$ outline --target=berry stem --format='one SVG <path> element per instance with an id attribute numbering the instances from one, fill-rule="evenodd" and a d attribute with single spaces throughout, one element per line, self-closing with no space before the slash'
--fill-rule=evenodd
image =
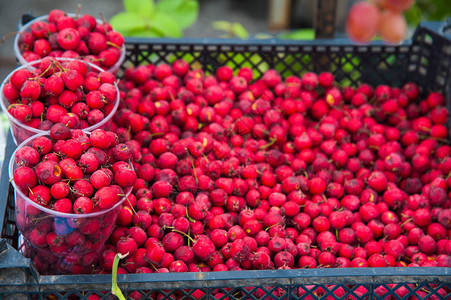
<path id="1" fill-rule="evenodd" d="M 171 229 L 172 232 L 175 232 L 187 237 L 189 241 L 194 242 L 194 239 L 186 233 L 175 228 L 171 226 L 163 226 L 163 229 Z"/>
<path id="2" fill-rule="evenodd" d="M 197 173 L 195 167 L 194 162 L 187 148 L 185 148 L 185 152 L 186 152 L 189 159 L 191 163 L 195 179 L 197 185 L 199 183 L 198 180 Z"/>
<path id="3" fill-rule="evenodd" d="M 265 231 L 267 231 L 273 227 L 281 224 L 279 223 L 275 223 L 277 224 L 274 224 L 266 228 Z"/>
<path id="4" fill-rule="evenodd" d="M 154 270 L 159 273 L 161 272 L 159 271 L 158 270 L 153 263 L 149 262 L 149 263 Z"/>
<path id="5" fill-rule="evenodd" d="M 81 9 L 82 7 L 80 3 L 78 4 L 77 5 L 77 10 L 76 8 L 75 18 L 78 18 L 81 11 Z"/>
<path id="6" fill-rule="evenodd" d="M 125 197 L 126 199 L 130 206 L 130 207 L 132 210 L 135 216 L 137 214 L 130 201 L 126 195 Z"/>
<path id="7" fill-rule="evenodd" d="M 11 32 L 3 36 L 1 40 L 0 41 L 0 45 L 1 45 L 9 38 L 13 36 L 14 36 L 20 32 L 17 31 L 13 31 L 15 32 Z"/>
<path id="8" fill-rule="evenodd" d="M 113 295 L 117 296 L 120 300 L 124 300 L 126 299 L 123 294 L 120 288 L 118 287 L 117 282 L 117 270 L 120 259 L 122 259 L 126 257 L 129 253 L 123 255 L 119 253 L 118 252 L 115 256 L 113 264 L 112 273 L 112 287 L 111 291 Z"/>
<path id="9" fill-rule="evenodd" d="M 207 163 L 209 163 L 209 159 L 208 158 L 205 154 L 206 153 L 202 153 L 202 155 L 205 159 Z"/>
<path id="10" fill-rule="evenodd" d="M 104 25 L 108 23 L 107 22 L 102 13 L 100 11 L 99 14 L 100 18 L 103 23 L 102 25 L 103 25 L 105 33 L 106 33 L 108 32 L 106 26 Z"/>
<path id="11" fill-rule="evenodd" d="M 107 42 L 106 41 L 107 45 L 111 46 L 120 50 L 122 50 L 122 48 L 116 44 L 112 42 L 108 41 Z"/>
<path id="12" fill-rule="evenodd" d="M 186 213 L 186 215 L 187 219 L 191 222 L 193 223 L 197 220 L 195 220 L 189 216 L 188 209 L 188 207 L 185 207 Z"/>
<path id="13" fill-rule="evenodd" d="M 408 219 L 401 224 L 400 226 L 402 227 L 408 223 L 409 222 L 413 220 L 413 218 L 410 218 Z"/>
<path id="14" fill-rule="evenodd" d="M 272 139 L 271 137 L 269 143 L 266 144 L 259 147 L 260 150 L 263 150 L 272 146 L 277 140 L 277 139 L 273 137 Z"/>
<path id="15" fill-rule="evenodd" d="M 54 63 L 56 62 L 55 60 L 51 59 L 51 63 L 50 64 L 41 74 L 37 76 L 32 78 L 28 78 L 28 80 L 36 80 L 42 77 L 53 67 L 54 67 Z M 62 66 L 61 67 L 62 69 Z"/>

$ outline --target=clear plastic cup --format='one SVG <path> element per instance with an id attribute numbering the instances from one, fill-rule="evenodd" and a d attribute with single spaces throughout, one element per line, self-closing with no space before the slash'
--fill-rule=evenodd
<path id="1" fill-rule="evenodd" d="M 27 23 L 22 26 L 17 34 L 16 34 L 14 42 L 14 50 L 16 57 L 19 61 L 21 65 L 25 65 L 27 62 L 22 55 L 19 46 L 19 38 L 22 32 L 30 32 L 32 24 L 36 22 L 41 21 L 48 22 L 48 15 L 44 15 L 36 18 Z M 125 53 L 126 51 L 124 43 L 121 48 L 121 55 L 115 65 L 111 66 L 109 69 L 105 70 L 102 67 L 102 70 L 111 72 L 115 75 L 119 68 L 122 64 L 125 58 Z M 76 15 L 72 13 L 68 13 L 67 15 L 73 17 Z M 102 20 L 96 19 L 97 23 L 100 24 L 102 23 Z"/>
<path id="2" fill-rule="evenodd" d="M 100 256 L 104 249 L 106 240 L 110 237 L 115 225 L 119 210 L 126 198 L 132 192 L 132 186 L 124 192 L 125 196 L 111 208 L 105 210 L 87 214 L 71 214 L 58 212 L 42 206 L 28 198 L 16 184 L 11 180 L 15 195 L 15 212 L 16 224 L 23 238 L 23 242 L 21 250 L 24 255 L 32 259 L 40 274 L 71 274 L 90 273 L 97 264 Z M 12 155 L 9 165 L 9 175 L 12 180 L 16 166 L 15 155 L 18 149 L 25 146 L 31 146 L 34 140 L 40 136 L 50 136 L 41 133 L 28 139 L 21 144 Z M 53 241 L 59 246 L 48 246 L 47 237 Z"/>
<path id="3" fill-rule="evenodd" d="M 48 131 L 41 130 L 27 125 L 21 122 L 15 118 L 8 112 L 8 108 L 11 103 L 9 101 L 4 95 L 3 90 L 5 84 L 9 82 L 10 78 L 14 72 L 20 69 L 27 69 L 31 71 L 37 68 L 34 66 L 39 66 L 41 60 L 37 60 L 18 67 L 5 78 L 0 87 L 0 105 L 2 110 L 6 115 L 10 123 L 10 128 L 15 144 L 18 145 L 30 137 L 36 134 L 40 134 L 48 132 Z M 85 132 L 90 132 L 96 129 L 110 130 L 113 122 L 113 117 L 119 105 L 120 97 L 119 89 L 116 84 L 117 96 L 113 108 L 105 118 L 98 123 L 83 129 Z M 83 62 L 88 65 L 88 71 L 104 72 L 104 70 L 97 66 L 87 62 Z M 70 61 L 76 59 L 64 58 L 54 58 L 58 61 Z"/>

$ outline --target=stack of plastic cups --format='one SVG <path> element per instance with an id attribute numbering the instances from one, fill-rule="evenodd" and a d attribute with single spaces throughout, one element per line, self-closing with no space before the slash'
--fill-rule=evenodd
<path id="1" fill-rule="evenodd" d="M 31 258 L 40 273 L 47 274 L 68 274 L 91 273 L 104 249 L 105 243 L 113 231 L 119 209 L 126 198 L 131 193 L 132 187 L 125 191 L 125 196 L 111 208 L 87 214 L 71 214 L 58 212 L 40 205 L 27 197 L 28 191 L 23 191 L 11 180 L 15 195 L 15 211 L 16 223 L 21 235 L 19 239 L 20 249 L 25 256 Z M 10 106 L 16 104 L 11 102 L 4 96 L 4 85 L 10 82 L 11 75 L 19 69 L 26 69 L 32 72 L 38 68 L 42 60 L 27 62 L 20 51 L 19 42 L 20 36 L 23 32 L 30 31 L 33 23 L 48 20 L 48 16 L 46 15 L 35 19 L 24 25 L 16 36 L 14 43 L 14 49 L 16 57 L 21 65 L 5 78 L 0 88 L 0 106 L 10 122 L 11 133 L 15 143 L 18 147 L 10 159 L 9 168 L 9 175 L 12 180 L 15 169 L 19 167 L 15 159 L 15 153 L 24 146 L 30 146 L 37 137 L 44 136 L 49 136 L 49 131 L 39 129 L 24 123 L 13 117 L 9 111 Z M 110 130 L 113 122 L 113 117 L 119 105 L 119 90 L 116 85 L 117 95 L 115 102 L 111 104 L 105 114 L 105 118 L 99 122 L 81 130 L 88 134 L 96 129 Z M 87 61 L 82 61 L 88 66 L 88 72 L 94 72 L 98 73 L 107 71 L 115 75 L 124 60 L 125 56 L 125 44 L 121 50 L 121 55 L 118 61 L 107 70 Z M 74 58 L 53 58 L 62 63 L 76 59 Z M 49 244 L 49 239 L 55 242 Z M 101 24 L 100 19 L 96 22 Z"/>

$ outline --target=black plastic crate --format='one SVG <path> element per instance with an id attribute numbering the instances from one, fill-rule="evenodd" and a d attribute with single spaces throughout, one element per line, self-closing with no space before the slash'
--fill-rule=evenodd
<path id="1" fill-rule="evenodd" d="M 450 23 L 429 22 L 419 25 L 411 40 L 395 47 L 376 42 L 369 45 L 355 45 L 344 39 L 320 39 L 312 41 L 260 40 L 186 39 L 126 39 L 127 52 L 123 67 L 145 63 L 169 63 L 178 58 L 185 58 L 193 68 L 201 68 L 211 74 L 220 66 L 229 65 L 235 69 L 244 66 L 252 67 L 258 76 L 270 68 L 275 68 L 284 77 L 294 74 L 300 75 L 308 71 L 332 71 L 339 83 L 345 85 L 356 85 L 363 82 L 373 85 L 384 84 L 400 86 L 409 81 L 417 83 L 425 92 L 432 91 L 444 92 L 449 110 L 451 105 L 451 36 L 447 31 Z M 213 299 L 212 292 L 219 291 L 224 294 L 220 299 L 406 299 L 448 299 L 448 295 L 439 294 L 439 289 L 451 294 L 451 281 L 450 268 L 365 268 L 361 269 L 307 269 L 289 270 L 151 274 L 118 275 L 119 285 L 127 297 L 134 294 L 146 299 Z M 0 200 L 0 236 L 11 245 L 0 244 L 0 299 L 88 299 L 93 293 L 106 299 L 115 298 L 110 294 L 111 275 L 71 275 L 45 276 L 39 275 L 26 259 L 16 251 L 18 234 L 14 219 L 14 199 L 8 183 L 7 162 L 4 164 L 0 189 L 4 196 Z M 6 157 L 7 161 L 16 147 L 9 136 Z"/>

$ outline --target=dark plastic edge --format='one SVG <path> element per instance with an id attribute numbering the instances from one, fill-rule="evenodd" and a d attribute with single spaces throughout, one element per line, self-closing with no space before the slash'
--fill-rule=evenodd
<path id="1" fill-rule="evenodd" d="M 7 198 L 9 187 L 9 181 L 8 168 L 9 160 L 13 153 L 15 149 L 15 144 L 12 137 L 10 130 L 8 130 L 7 139 L 5 147 L 5 155 L 2 167 L 2 170 L 0 182 L 0 221 L 1 219 L 0 226 L 0 234 L 3 234 L 5 217 L 7 205 L 7 201 L 8 197 Z"/>
<path id="2" fill-rule="evenodd" d="M 402 283 L 422 277 L 433 277 L 434 282 L 451 282 L 451 268 L 441 267 L 432 267 L 434 268 L 420 267 L 411 268 L 405 267 L 385 268 L 353 268 L 307 269 L 277 270 L 247 271 L 204 272 L 192 273 L 164 273 L 142 274 L 126 274 L 118 275 L 119 282 L 157 282 L 198 281 L 231 280 L 261 280 L 282 278 L 293 279 L 306 279 L 311 284 L 315 284 L 315 282 L 332 283 L 332 278 L 341 277 L 344 281 L 352 279 L 349 283 L 380 283 L 390 281 L 390 283 Z M 41 284 L 63 284 L 71 282 L 74 283 L 92 283 L 92 275 L 41 275 L 39 280 Z M 111 275 L 97 275 L 98 283 L 107 282 L 111 282 Z"/>
<path id="3" fill-rule="evenodd" d="M 261 39 L 250 38 L 245 40 L 239 39 L 215 38 L 148 38 L 126 37 L 125 40 L 126 45 L 136 44 L 147 45 L 153 44 L 156 45 L 160 44 L 169 45 L 183 45 L 192 46 L 196 45 L 209 46 L 234 46 L 238 45 L 247 46 L 331 46 L 329 47 L 338 46 L 345 46 L 354 47 L 358 46 L 369 47 L 373 46 L 392 47 L 411 45 L 411 40 L 409 39 L 395 45 L 391 45 L 378 40 L 367 44 L 359 44 L 352 41 L 347 38 L 323 39 L 305 40 L 292 40 L 275 38 Z"/>

